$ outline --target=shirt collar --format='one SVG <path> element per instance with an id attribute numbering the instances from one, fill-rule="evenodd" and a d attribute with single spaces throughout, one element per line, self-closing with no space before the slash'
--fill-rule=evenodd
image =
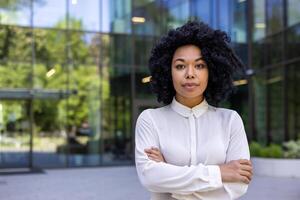
<path id="1" fill-rule="evenodd" d="M 180 103 L 179 103 L 174 96 L 171 104 L 171 108 L 176 112 L 181 115 L 185 117 L 189 117 L 191 114 L 195 114 L 193 115 L 198 118 L 200 116 L 207 111 L 208 107 L 208 104 L 206 100 L 204 99 L 201 103 L 197 105 L 192 108 L 190 108 Z"/>

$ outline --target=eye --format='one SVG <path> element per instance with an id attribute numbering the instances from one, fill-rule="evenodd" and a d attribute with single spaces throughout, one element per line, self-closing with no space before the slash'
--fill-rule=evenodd
<path id="1" fill-rule="evenodd" d="M 174 67 L 179 70 L 181 69 L 184 69 L 185 66 L 181 64 L 179 64 Z"/>
<path id="2" fill-rule="evenodd" d="M 201 69 L 206 67 L 206 65 L 204 64 L 198 64 L 195 66 L 197 69 Z"/>

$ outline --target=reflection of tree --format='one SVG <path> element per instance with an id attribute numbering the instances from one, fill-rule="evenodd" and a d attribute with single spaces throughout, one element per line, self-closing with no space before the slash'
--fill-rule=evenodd
<path id="1" fill-rule="evenodd" d="M 81 31 L 73 31 L 67 32 L 58 30 L 64 22 L 58 22 L 55 30 L 35 29 L 33 33 L 34 37 L 35 65 L 31 65 L 31 56 L 32 50 L 31 46 L 32 40 L 32 34 L 30 29 L 8 26 L 2 26 L 0 29 L 0 74 L 0 87 L 11 88 L 30 88 L 31 72 L 32 69 L 34 74 L 33 81 L 34 88 L 45 89 L 59 89 L 64 90 L 68 89 L 72 90 L 74 89 L 78 91 L 77 95 L 72 95 L 68 100 L 68 116 L 66 116 L 66 100 L 34 100 L 34 108 L 35 122 L 38 130 L 47 131 L 52 131 L 63 128 L 65 125 L 72 126 L 80 126 L 82 122 L 96 116 L 100 105 L 99 98 L 99 89 L 100 81 L 96 59 L 91 58 L 90 51 L 94 51 L 97 46 L 96 42 L 98 41 L 97 37 L 91 40 L 91 45 L 84 40 L 85 33 Z M 82 27 L 81 21 L 70 19 L 70 23 L 72 27 Z M 67 63 L 67 54 L 71 62 Z M 55 73 L 48 75 L 50 70 Z M 70 45 L 67 52 L 67 45 Z M 67 76 L 69 76 L 69 84 L 68 81 Z"/>

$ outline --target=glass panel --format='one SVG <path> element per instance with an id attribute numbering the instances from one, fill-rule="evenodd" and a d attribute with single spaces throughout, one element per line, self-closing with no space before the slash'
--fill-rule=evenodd
<path id="1" fill-rule="evenodd" d="M 161 32 L 161 23 L 163 23 L 162 18 L 163 20 L 162 15 L 163 13 L 160 6 L 160 2 L 157 0 L 150 0 L 140 1 L 134 0 L 133 16 L 132 20 L 133 24 L 134 32 L 135 33 L 139 35 L 159 35 Z"/>
<path id="2" fill-rule="evenodd" d="M 31 71 L 32 69 L 30 64 L 13 62 L 8 62 L 4 63 L 0 63 L 0 88 L 8 88 L 12 89 L 13 88 L 30 88 L 31 86 Z"/>
<path id="3" fill-rule="evenodd" d="M 271 34 L 279 31 L 283 29 L 283 0 L 266 0 L 267 12 L 267 34 Z"/>
<path id="4" fill-rule="evenodd" d="M 136 97 L 139 98 L 155 98 L 155 94 L 152 93 L 151 90 L 150 86 L 149 81 L 150 72 L 149 72 L 148 68 L 144 67 L 138 67 L 137 69 L 136 67 L 135 81 L 135 85 Z"/>
<path id="5" fill-rule="evenodd" d="M 30 131 L 29 126 L 30 122 L 29 119 L 29 106 L 28 101 L 7 101 L 1 100 L 0 103 L 0 168 L 7 167 L 29 167 L 29 159 L 30 137 Z"/>
<path id="6" fill-rule="evenodd" d="M 0 24 L 20 25 L 21 26 L 30 26 L 30 15 L 31 11 L 30 7 L 31 1 L 26 0 L 16 1 L 17 0 L 12 1 L 6 0 L 8 1 L 1 1 L 0 4 Z"/>
<path id="7" fill-rule="evenodd" d="M 102 62 L 106 65 L 115 66 L 119 65 L 124 66 L 131 66 L 132 61 L 131 57 L 132 55 L 130 50 L 132 47 L 132 40 L 131 36 L 121 35 L 103 35 L 101 42 L 101 46 L 103 58 Z"/>
<path id="8" fill-rule="evenodd" d="M 264 37 L 265 37 L 266 28 L 265 17 L 265 1 L 263 0 L 254 0 L 253 3 L 253 15 L 254 19 L 253 20 L 254 24 L 253 31 L 253 37 L 254 41 L 258 40 Z"/>
<path id="9" fill-rule="evenodd" d="M 288 80 L 287 86 L 287 90 L 288 100 L 287 104 L 288 108 L 288 128 L 290 139 L 294 139 L 297 140 L 297 138 L 300 138 L 300 86 L 299 88 L 300 80 L 300 64 L 299 62 L 292 65 L 288 66 L 288 77 L 287 82 Z"/>
<path id="10" fill-rule="evenodd" d="M 103 137 L 103 165 L 120 164 L 132 164 L 133 160 L 133 150 L 132 135 L 133 131 L 131 125 L 132 114 L 131 107 L 131 89 L 130 78 L 131 69 L 124 67 L 111 67 L 105 66 L 102 68 L 103 72 L 103 90 L 102 98 L 103 100 L 103 109 L 102 107 L 103 115 L 102 121 Z"/>
<path id="11" fill-rule="evenodd" d="M 33 165 L 36 167 L 66 167 L 66 149 L 64 148 L 66 145 L 66 139 L 67 137 L 65 129 L 66 119 L 66 113 L 65 105 L 61 99 L 50 99 L 52 100 L 43 99 L 41 100 L 39 99 L 34 101 L 34 115 L 35 123 L 33 143 Z"/>
<path id="12" fill-rule="evenodd" d="M 64 66 L 66 59 L 66 35 L 64 31 L 53 30 L 41 29 L 34 29 L 35 39 L 35 57 L 36 63 L 34 67 L 34 88 L 39 89 L 66 89 L 66 70 Z"/>
<path id="13" fill-rule="evenodd" d="M 286 54 L 289 59 L 291 59 L 296 58 L 300 56 L 299 54 L 300 50 L 300 24 L 299 24 L 292 27 L 287 30 L 287 45 L 285 46 L 289 47 L 286 49 L 287 53 Z"/>
<path id="14" fill-rule="evenodd" d="M 101 27 L 100 27 L 102 32 L 124 33 L 130 33 L 131 31 L 131 0 L 102 0 L 100 1 L 101 5 L 100 4 L 101 10 L 100 9 L 101 18 Z"/>
<path id="15" fill-rule="evenodd" d="M 65 106 L 67 110 L 67 120 L 66 124 L 68 128 L 69 162 L 69 166 L 92 166 L 100 164 L 100 141 L 101 137 L 100 126 L 101 119 L 100 118 L 100 78 L 99 65 L 100 59 L 99 59 L 101 38 L 99 34 L 92 34 L 81 32 L 74 32 L 69 32 L 69 38 L 68 36 L 70 47 L 69 58 L 71 61 L 68 66 L 68 89 L 76 92 L 69 96 Z"/>
<path id="16" fill-rule="evenodd" d="M 211 19 L 212 17 L 210 12 L 211 10 L 210 5 L 210 1 L 204 0 L 191 0 L 191 17 L 200 21 L 202 21 L 208 24 L 211 24 Z"/>
<path id="17" fill-rule="evenodd" d="M 264 54 L 265 50 L 264 52 L 265 45 L 264 41 L 256 41 L 255 43 L 254 41 L 252 48 L 253 46 L 252 54 L 253 52 L 252 57 L 253 55 L 252 59 L 252 63 L 253 67 L 257 69 L 259 68 L 263 68 L 264 66 L 264 60 L 265 52 Z"/>
<path id="18" fill-rule="evenodd" d="M 34 6 L 33 25 L 36 27 L 51 27 L 62 28 L 66 28 L 66 1 L 64 0 L 45 0 L 41 1 L 34 1 Z"/>
<path id="19" fill-rule="evenodd" d="M 31 63 L 32 52 L 31 41 L 32 43 L 31 30 L 27 28 L 23 28 L 7 26 L 1 26 L 0 29 L 0 58 L 1 62 L 12 61 L 16 63 L 25 63 L 23 62 Z"/>
<path id="20" fill-rule="evenodd" d="M 86 30 L 95 31 L 99 31 L 100 29 L 100 20 L 99 15 L 100 1 L 98 0 L 68 0 L 69 2 L 69 7 L 70 17 L 71 21 L 75 21 L 77 23 L 70 23 L 70 28 L 73 29 Z"/>
<path id="21" fill-rule="evenodd" d="M 267 57 L 265 64 L 272 64 L 277 63 L 283 60 L 283 34 L 279 33 L 279 34 L 272 35 L 272 37 L 270 37 L 266 38 L 265 43 L 266 41 L 266 49 L 265 53 Z"/>
<path id="22" fill-rule="evenodd" d="M 298 0 L 287 0 L 288 8 L 288 26 L 292 26 L 293 25 L 300 22 L 300 1 Z"/>
<path id="23" fill-rule="evenodd" d="M 219 23 L 218 25 L 218 29 L 220 29 L 228 33 L 229 32 L 229 28 L 231 28 L 229 24 L 229 18 L 231 13 L 229 9 L 230 9 L 230 6 L 231 0 L 223 0 L 218 2 L 217 1 L 219 13 L 218 12 L 217 17 L 220 19 L 217 19 Z"/>
<path id="24" fill-rule="evenodd" d="M 266 81 L 266 74 L 263 70 L 261 73 L 255 74 L 257 75 L 253 77 L 254 88 L 255 98 L 254 103 L 255 101 L 255 123 L 256 127 L 255 127 L 257 135 L 257 140 L 262 143 L 266 143 L 266 113 L 267 109 L 266 100 L 266 93 L 267 95 L 266 86 L 267 86 Z"/>
<path id="25" fill-rule="evenodd" d="M 101 139 L 100 124 L 101 121 L 100 116 L 100 82 L 98 66 L 94 65 L 77 65 L 71 70 L 69 79 L 70 81 L 70 89 L 78 91 L 75 95 L 71 95 L 66 103 L 67 113 L 67 123 L 69 138 L 69 166 L 91 166 L 100 164 L 100 137 Z"/>
<path id="26" fill-rule="evenodd" d="M 153 37 L 149 37 L 137 36 L 134 41 L 135 43 L 135 51 L 134 60 L 134 64 L 138 66 L 142 65 L 143 66 L 148 66 L 148 62 L 149 58 L 152 48 L 155 43 L 155 38 Z"/>
<path id="27" fill-rule="evenodd" d="M 283 118 L 283 69 L 281 68 L 276 68 L 278 69 L 273 69 L 269 72 L 270 76 L 268 80 L 267 79 L 267 84 L 269 96 L 269 106 L 268 104 L 270 111 L 269 115 L 270 117 L 270 131 L 272 138 L 272 142 L 279 143 L 281 143 L 283 140 L 284 129 L 283 124 L 284 119 Z"/>
<path id="28" fill-rule="evenodd" d="M 186 0 L 162 0 L 163 8 L 166 10 L 167 14 L 166 19 L 167 27 L 170 28 L 176 28 L 182 25 L 189 19 L 190 13 L 190 2 Z"/>
<path id="29" fill-rule="evenodd" d="M 247 38 L 246 25 L 247 20 L 246 15 L 246 5 L 245 1 L 233 0 L 233 5 L 232 9 L 233 15 L 233 20 L 232 24 L 231 35 L 232 41 L 240 43 L 246 43 Z"/>

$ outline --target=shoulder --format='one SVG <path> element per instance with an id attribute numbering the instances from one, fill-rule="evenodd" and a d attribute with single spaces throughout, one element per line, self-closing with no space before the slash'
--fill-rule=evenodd
<path id="1" fill-rule="evenodd" d="M 217 115 L 218 115 L 224 118 L 229 118 L 233 117 L 237 115 L 239 115 L 235 110 L 226 108 L 217 107 L 210 105 L 209 106 L 209 110 L 216 114 Z"/>
<path id="2" fill-rule="evenodd" d="M 158 121 L 164 118 L 164 116 L 168 115 L 168 113 L 170 110 L 170 106 L 168 105 L 165 106 L 157 108 L 152 108 L 146 109 L 140 113 L 139 117 L 138 117 L 137 121 L 144 121 L 153 122 Z"/>
<path id="3" fill-rule="evenodd" d="M 242 122 L 242 118 L 241 117 L 238 113 L 238 112 L 232 109 L 217 107 L 216 107 L 209 105 L 209 110 L 211 110 L 213 114 L 217 116 L 216 117 L 221 119 L 222 121 L 226 121 L 226 123 L 230 124 L 234 123 L 238 123 Z"/>

